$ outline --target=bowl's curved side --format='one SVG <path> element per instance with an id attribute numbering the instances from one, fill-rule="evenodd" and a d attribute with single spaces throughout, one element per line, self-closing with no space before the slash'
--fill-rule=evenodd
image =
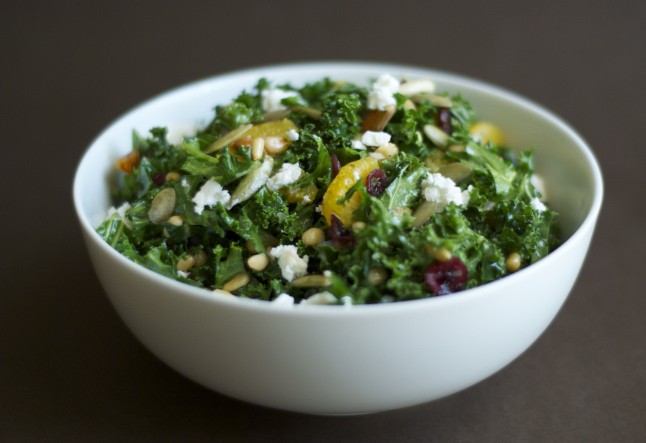
<path id="1" fill-rule="evenodd" d="M 423 69 L 390 65 L 340 63 L 277 66 L 230 74 L 179 88 L 141 105 L 116 121 L 95 140 L 81 161 L 74 182 L 74 201 L 88 249 L 102 284 L 120 316 L 142 343 L 177 371 L 214 390 L 250 402 L 301 412 L 339 414 L 377 411 L 407 406 L 439 398 L 467 387 L 496 372 L 523 352 L 544 330 L 557 313 L 573 285 L 587 251 L 601 204 L 602 184 L 599 168 L 584 141 L 566 124 L 541 107 L 501 89 L 459 76 Z M 170 123 L 190 124 L 207 118 L 213 104 L 225 102 L 244 88 L 249 89 L 262 74 L 278 81 L 292 80 L 296 83 L 316 80 L 325 74 L 359 83 L 386 71 L 413 77 L 433 76 L 441 89 L 468 91 L 484 118 L 501 123 L 513 143 L 537 145 L 537 169 L 548 180 L 550 200 L 564 218 L 569 239 L 550 256 L 502 280 L 452 296 L 386 305 L 358 306 L 348 310 L 340 307 L 298 307 L 280 310 L 268 303 L 220 296 L 167 279 L 137 265 L 117 253 L 95 233 L 91 220 L 110 206 L 107 179 L 112 175 L 112 160 L 128 151 L 133 127 L 142 132 L 155 125 Z"/>
<path id="2" fill-rule="evenodd" d="M 100 279 L 119 315 L 143 344 L 172 368 L 203 385 L 223 394 L 254 403 L 293 411 L 324 414 L 343 414 L 379 411 L 408 406 L 443 397 L 472 385 L 501 369 L 531 345 L 556 315 L 574 283 L 593 233 L 589 230 L 560 257 L 528 271 L 523 278 L 509 278 L 475 289 L 469 297 L 455 297 L 451 303 L 436 304 L 407 302 L 413 308 L 387 310 L 337 309 L 334 315 L 320 315 L 320 309 L 241 309 L 239 300 L 215 300 L 178 294 L 177 288 L 123 263 L 101 250 L 106 246 L 86 234 L 86 242 Z"/>

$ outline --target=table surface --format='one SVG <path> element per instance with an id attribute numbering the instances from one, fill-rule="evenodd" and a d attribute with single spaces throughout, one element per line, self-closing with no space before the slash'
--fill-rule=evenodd
<path id="1" fill-rule="evenodd" d="M 184 2 L 180 3 L 140 2 L 14 2 L 0 13 L 2 175 L 6 199 L 0 219 L 0 442 L 47 441 L 268 441 L 544 442 L 646 442 L 646 298 L 642 286 L 646 247 L 645 150 L 643 141 L 646 59 L 645 2 L 562 2 L 389 2 L 353 3 L 334 0 L 314 6 L 308 2 Z M 107 300 L 89 261 L 71 203 L 71 179 L 80 156 L 96 134 L 124 111 L 162 91 L 200 78 L 247 67 L 303 60 L 372 60 L 418 65 L 456 72 L 501 85 L 541 103 L 567 120 L 589 141 L 601 163 L 606 184 L 605 202 L 591 249 L 573 292 L 550 327 L 528 351 L 494 376 L 462 392 L 434 402 L 380 414 L 340 418 L 308 416 L 256 407 L 212 392 L 175 373 L 146 350 L 125 327 Z"/>

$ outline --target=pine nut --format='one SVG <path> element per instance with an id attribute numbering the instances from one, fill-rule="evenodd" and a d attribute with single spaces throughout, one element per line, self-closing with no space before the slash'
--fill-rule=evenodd
<path id="1" fill-rule="evenodd" d="M 521 263 L 521 257 L 517 252 L 513 252 L 508 255 L 508 256 L 505 262 L 506 267 L 509 272 L 513 272 L 517 271 L 520 267 Z"/>
<path id="2" fill-rule="evenodd" d="M 374 286 L 379 286 L 386 281 L 388 277 L 387 270 L 382 267 L 374 267 L 369 270 L 368 277 L 369 282 Z"/>
<path id="3" fill-rule="evenodd" d="M 230 280 L 223 286 L 223 290 L 230 292 L 232 292 L 244 286 L 249 283 L 250 279 L 249 275 L 245 273 L 237 275 Z"/>
<path id="4" fill-rule="evenodd" d="M 265 141 L 263 138 L 259 137 L 252 139 L 252 144 L 251 155 L 254 160 L 261 160 L 264 153 Z"/>
<path id="5" fill-rule="evenodd" d="M 389 144 L 383 145 L 381 146 L 374 151 L 376 153 L 382 154 L 383 156 L 387 158 L 391 158 L 395 156 L 395 155 L 399 153 L 399 149 L 396 145 L 392 143 L 387 143 Z"/>
<path id="6" fill-rule="evenodd" d="M 446 262 L 452 258 L 452 253 L 448 249 L 444 247 L 436 249 L 431 245 L 427 243 L 426 248 L 427 252 L 436 260 L 442 262 Z"/>
<path id="7" fill-rule="evenodd" d="M 213 292 L 214 294 L 218 294 L 223 295 L 233 296 L 234 295 L 229 292 L 224 290 L 218 289 L 214 289 Z"/>
<path id="8" fill-rule="evenodd" d="M 435 84 L 433 81 L 426 79 L 418 79 L 416 80 L 412 80 L 402 83 L 399 88 L 399 93 L 406 96 L 423 93 L 427 93 L 429 94 L 435 92 Z"/>
<path id="9" fill-rule="evenodd" d="M 267 266 L 269 262 L 268 257 L 264 254 L 257 254 L 252 256 L 247 260 L 247 264 L 249 268 L 256 271 L 260 271 L 264 270 Z"/>
<path id="10" fill-rule="evenodd" d="M 273 246 L 268 246 L 264 249 L 266 250 L 266 254 L 269 256 L 271 256 L 270 254 L 273 248 Z"/>
<path id="11" fill-rule="evenodd" d="M 353 231 L 358 231 L 363 229 L 366 227 L 366 223 L 361 221 L 357 221 L 352 224 L 352 227 Z"/>
<path id="12" fill-rule="evenodd" d="M 325 235 L 324 231 L 318 228 L 311 228 L 305 232 L 302 237 L 302 241 L 309 246 L 316 246 L 325 240 Z"/>
<path id="13" fill-rule="evenodd" d="M 176 269 L 180 271 L 187 271 L 192 268 L 195 264 L 195 258 L 193 255 L 187 254 L 185 259 L 181 259 L 177 262 Z"/>
<path id="14" fill-rule="evenodd" d="M 289 143 L 284 137 L 274 136 L 269 136 L 264 138 L 265 145 L 264 148 L 266 153 L 272 157 L 280 153 L 284 152 L 287 148 Z"/>
<path id="15" fill-rule="evenodd" d="M 166 228 L 164 226 L 162 233 L 162 234 L 165 238 L 169 238 L 171 237 L 170 234 Z"/>
<path id="16" fill-rule="evenodd" d="M 206 263 L 207 259 L 207 255 L 204 250 L 203 250 L 194 256 L 195 258 L 195 262 L 194 267 L 200 267 L 204 265 Z"/>
<path id="17" fill-rule="evenodd" d="M 181 226 L 183 225 L 183 221 L 181 217 L 176 215 L 177 216 L 173 216 L 168 219 L 167 222 L 176 226 Z"/>
<path id="18" fill-rule="evenodd" d="M 166 180 L 171 180 L 169 181 L 177 182 L 181 179 L 181 175 L 179 173 L 175 172 L 169 172 L 166 176 Z"/>
<path id="19" fill-rule="evenodd" d="M 254 242 L 250 240 L 249 239 L 246 243 L 246 246 L 249 252 L 254 253 L 256 253 L 257 252 L 254 245 Z"/>

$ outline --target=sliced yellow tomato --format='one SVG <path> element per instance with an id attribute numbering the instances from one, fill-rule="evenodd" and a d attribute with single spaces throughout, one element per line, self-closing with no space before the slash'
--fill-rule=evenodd
<path id="1" fill-rule="evenodd" d="M 286 132 L 293 129 L 298 131 L 298 127 L 289 119 L 282 119 L 282 120 L 258 124 L 254 126 L 244 134 L 245 136 L 258 137 L 266 137 L 273 136 L 286 137 Z"/>
<path id="2" fill-rule="evenodd" d="M 370 172 L 379 168 L 379 162 L 373 157 L 367 157 L 347 164 L 341 168 L 338 174 L 332 181 L 323 198 L 322 209 L 322 213 L 329 225 L 333 213 L 340 219 L 345 226 L 349 226 L 353 220 L 353 213 L 359 206 L 361 202 L 361 195 L 357 192 L 343 205 L 339 205 L 337 201 L 345 196 L 347 191 L 354 185 L 361 180 L 365 184 L 366 178 Z"/>
<path id="3" fill-rule="evenodd" d="M 469 128 L 469 132 L 473 135 L 477 137 L 479 136 L 483 145 L 490 141 L 492 143 L 497 146 L 502 146 L 504 143 L 504 138 L 503 134 L 499 128 L 494 125 L 490 123 L 484 122 L 477 122 Z"/>

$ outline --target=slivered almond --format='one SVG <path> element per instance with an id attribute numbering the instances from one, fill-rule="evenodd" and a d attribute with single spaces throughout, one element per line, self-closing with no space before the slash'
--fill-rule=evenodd
<path id="1" fill-rule="evenodd" d="M 364 121 L 363 120 L 361 131 L 363 132 L 370 131 L 379 132 L 383 131 L 383 130 L 394 114 L 396 110 L 396 105 L 389 105 L 384 107 L 384 111 L 376 110 L 372 110 L 368 112 Z"/>
<path id="2" fill-rule="evenodd" d="M 443 96 L 430 94 L 415 94 L 409 97 L 414 103 L 420 103 L 424 100 L 429 100 L 430 104 L 436 107 L 444 107 L 449 108 L 453 106 L 453 102 L 449 99 Z"/>
<path id="3" fill-rule="evenodd" d="M 229 132 L 213 143 L 202 152 L 209 153 L 221 150 L 222 149 L 229 144 L 242 137 L 246 132 L 250 130 L 253 126 L 252 124 L 247 124 Z"/>
<path id="4" fill-rule="evenodd" d="M 424 132 L 427 136 L 434 144 L 442 149 L 446 149 L 448 145 L 449 137 L 443 130 L 433 125 L 428 124 L 423 127 Z"/>
<path id="5" fill-rule="evenodd" d="M 435 92 L 435 84 L 433 81 L 426 79 L 420 79 L 416 80 L 413 80 L 402 83 L 399 88 L 399 93 L 406 96 L 410 96 L 416 94 L 425 93 L 429 94 Z"/>

